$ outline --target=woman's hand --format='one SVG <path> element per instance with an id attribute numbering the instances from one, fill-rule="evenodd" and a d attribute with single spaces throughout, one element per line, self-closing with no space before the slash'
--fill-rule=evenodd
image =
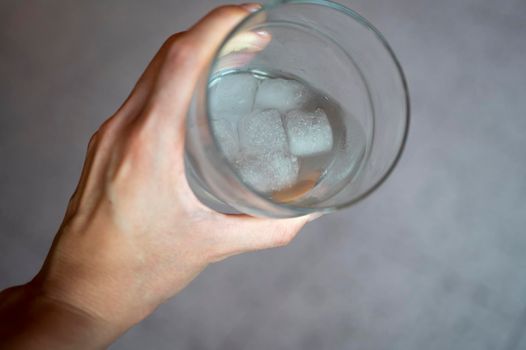
<path id="1" fill-rule="evenodd" d="M 183 155 L 184 151 L 185 117 L 196 82 L 227 33 L 248 14 L 248 10 L 256 5 L 230 6 L 216 9 L 187 32 L 176 34 L 167 40 L 153 59 L 123 106 L 101 126 L 91 139 L 79 185 L 70 202 L 62 225 L 41 271 L 33 281 L 26 286 L 5 292 L 0 301 L 0 310 L 16 310 L 17 303 L 24 300 L 33 314 L 41 303 L 55 311 L 55 321 L 63 323 L 61 333 L 68 332 L 68 317 L 74 320 L 70 334 L 80 334 L 71 341 L 85 340 L 74 345 L 89 348 L 106 345 L 155 310 L 160 304 L 180 291 L 209 264 L 240 253 L 288 244 L 306 222 L 307 218 L 276 220 L 219 214 L 205 207 L 196 200 L 185 179 Z M 54 339 L 49 330 L 39 335 L 50 342 Z M 34 330 L 33 336 L 38 337 L 39 332 Z"/>

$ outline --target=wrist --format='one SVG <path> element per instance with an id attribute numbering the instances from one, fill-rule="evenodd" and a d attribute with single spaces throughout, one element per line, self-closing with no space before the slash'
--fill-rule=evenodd
<path id="1" fill-rule="evenodd" d="M 101 334 L 106 339 L 115 339 L 146 317 L 151 311 L 144 311 L 140 313 L 125 306 L 123 301 L 110 285 L 99 282 L 90 278 L 84 278 L 65 276 L 51 272 L 44 268 L 35 279 L 25 286 L 34 299 L 60 311 L 65 314 L 70 314 L 75 318 L 81 319 L 85 325 Z"/>
<path id="2" fill-rule="evenodd" d="M 31 288 L 47 299 L 64 304 L 91 318 L 111 329 L 112 333 L 122 334 L 130 328 L 144 319 L 161 303 L 157 299 L 144 302 L 137 297 L 140 293 L 134 285 L 137 276 L 129 272 L 131 264 L 121 244 L 114 246 L 113 237 L 118 236 L 109 225 L 99 226 L 94 229 L 86 230 L 81 233 L 69 229 L 61 231 L 41 270 L 30 284 Z M 97 232 L 104 232 L 102 238 Z"/>
<path id="3" fill-rule="evenodd" d="M 32 283 L 28 284 L 10 289 L 0 293 L 0 348 L 4 347 L 12 349 L 39 349 L 43 348 L 64 349 L 100 349 L 105 348 L 121 334 L 113 326 L 88 314 L 72 305 L 50 298 L 42 292 L 39 287 Z"/>

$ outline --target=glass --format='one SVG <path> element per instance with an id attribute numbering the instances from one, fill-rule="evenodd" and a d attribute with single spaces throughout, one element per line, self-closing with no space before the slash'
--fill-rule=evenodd
<path id="1" fill-rule="evenodd" d="M 277 218 L 294 217 L 319 212 L 325 213 L 347 207 L 364 198 L 382 184 L 394 168 L 404 147 L 409 125 L 409 100 L 406 82 L 400 64 L 383 36 L 366 20 L 354 11 L 332 1 L 304 1 L 282 1 L 266 6 L 248 17 L 227 36 L 206 73 L 202 76 L 196 88 L 188 115 L 186 146 L 186 169 L 188 182 L 196 195 L 204 204 L 217 211 L 231 214 L 238 213 Z M 313 183 L 306 192 L 294 199 L 285 201 L 278 197 L 258 192 L 244 181 L 239 170 L 225 154 L 224 149 L 218 142 L 212 121 L 215 112 L 211 106 L 211 96 L 215 81 L 225 74 L 234 72 L 250 72 L 263 78 L 273 74 L 294 78 L 313 87 L 335 102 L 332 108 L 341 117 L 330 120 L 334 136 L 333 152 L 324 172 Z M 254 35 L 263 32 L 270 34 L 271 40 L 262 51 L 253 52 L 245 48 L 225 54 L 225 48 L 233 47 L 248 34 Z"/>

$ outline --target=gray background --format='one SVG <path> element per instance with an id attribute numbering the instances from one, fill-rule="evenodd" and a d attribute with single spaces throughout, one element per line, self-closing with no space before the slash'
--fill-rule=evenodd
<path id="1" fill-rule="evenodd" d="M 396 172 L 376 194 L 351 209 L 324 218 L 312 224 L 287 248 L 236 257 L 209 268 L 188 288 L 119 340 L 113 349 L 344 349 L 371 350 L 455 349 L 526 349 L 526 0 L 360 0 L 346 2 L 382 29 L 404 65 L 412 94 L 412 128 L 406 152 Z M 78 179 L 87 141 L 99 124 L 115 111 L 157 48 L 169 34 L 186 28 L 220 1 L 133 0 L 105 1 L 0 1 L 0 288 L 28 281 L 39 268 L 62 217 L 66 203 Z"/>

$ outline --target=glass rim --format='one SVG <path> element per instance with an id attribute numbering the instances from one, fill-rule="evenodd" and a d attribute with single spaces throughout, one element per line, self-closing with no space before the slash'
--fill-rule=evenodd
<path id="1" fill-rule="evenodd" d="M 323 207 L 306 207 L 283 203 L 277 203 L 263 196 L 243 182 L 240 176 L 231 163 L 225 158 L 229 170 L 236 178 L 242 187 L 268 204 L 276 209 L 295 213 L 295 216 L 300 216 L 318 212 L 330 212 L 347 208 L 361 201 L 373 193 L 384 184 L 393 172 L 398 164 L 404 152 L 407 142 L 410 127 L 411 115 L 410 97 L 407 80 L 403 69 L 394 51 L 382 33 L 370 22 L 364 17 L 357 12 L 342 4 L 331 0 L 276 0 L 268 4 L 263 5 L 260 9 L 250 14 L 232 29 L 222 42 L 216 51 L 206 74 L 206 84 L 205 94 L 207 118 L 210 126 L 211 120 L 208 85 L 213 77 L 213 69 L 216 65 L 220 52 L 224 47 L 236 34 L 243 27 L 255 17 L 270 10 L 285 4 L 309 4 L 323 6 L 330 8 L 346 15 L 360 24 L 373 33 L 376 38 L 386 50 L 389 56 L 395 65 L 397 71 L 402 85 L 406 110 L 404 118 L 405 123 L 402 138 L 396 154 L 389 166 L 382 176 L 372 185 L 368 189 L 358 196 L 342 204 Z M 213 132 L 210 133 L 216 147 L 220 150 L 219 144 Z"/>

